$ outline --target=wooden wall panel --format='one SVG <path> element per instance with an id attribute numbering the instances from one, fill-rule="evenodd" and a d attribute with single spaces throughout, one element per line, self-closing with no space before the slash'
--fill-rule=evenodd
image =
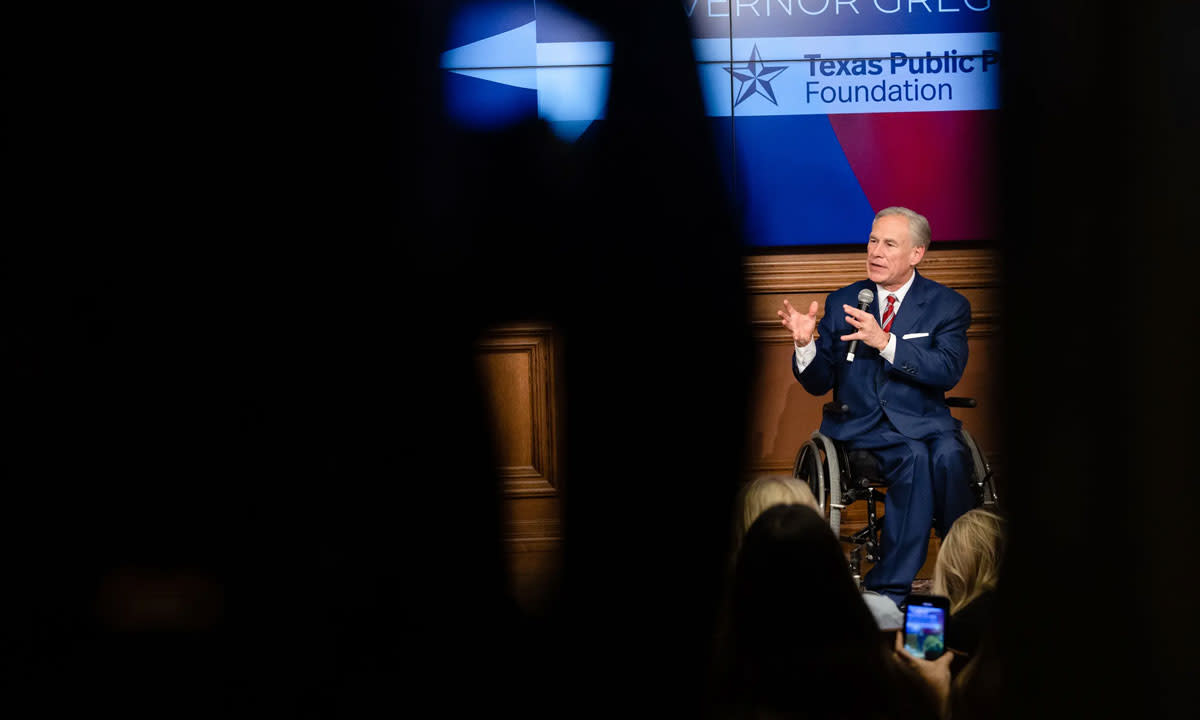
<path id="1" fill-rule="evenodd" d="M 520 606 L 530 611 L 538 611 L 548 597 L 552 597 L 553 584 L 557 581 L 561 558 L 561 535 L 560 508 L 556 497 L 509 496 L 506 501 L 505 547 L 508 566 L 510 586 L 513 596 Z"/>
<path id="2" fill-rule="evenodd" d="M 558 493 L 561 483 L 558 439 L 560 435 L 556 343 L 552 327 L 535 324 L 521 324 L 495 328 L 484 336 L 478 345 L 477 360 L 487 399 L 504 508 L 504 535 L 511 591 L 518 604 L 533 612 L 540 606 L 557 574 L 561 541 L 561 526 Z"/>
<path id="3" fill-rule="evenodd" d="M 487 395 L 499 472 L 505 496 L 554 496 L 559 478 L 557 435 L 557 383 L 555 377 L 551 327 L 536 325 L 516 325 L 493 329 L 479 342 L 478 363 Z"/>

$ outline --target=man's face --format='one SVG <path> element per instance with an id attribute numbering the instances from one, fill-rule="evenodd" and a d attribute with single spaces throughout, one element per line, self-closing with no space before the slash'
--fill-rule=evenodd
<path id="1" fill-rule="evenodd" d="M 922 258 L 925 250 L 923 246 L 914 247 L 909 229 L 909 222 L 906 217 L 899 215 L 888 215 L 877 220 L 873 223 L 868 243 L 868 255 L 867 266 L 869 278 L 888 290 L 897 290 L 909 279 L 913 268 Z"/>

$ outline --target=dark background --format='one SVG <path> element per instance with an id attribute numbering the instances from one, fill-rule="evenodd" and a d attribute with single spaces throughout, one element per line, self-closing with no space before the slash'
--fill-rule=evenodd
<path id="1" fill-rule="evenodd" d="M 53 710 L 107 708 L 168 715 L 238 711 L 298 715 L 437 707 L 456 714 L 512 708 L 534 715 L 698 714 L 707 635 L 716 610 L 725 525 L 739 469 L 750 359 L 736 232 L 709 163 L 698 87 L 657 85 L 639 66 L 691 66 L 685 19 L 671 2 L 629 14 L 621 3 L 569 3 L 608 29 L 616 45 L 607 131 L 571 154 L 536 123 L 496 135 L 457 134 L 439 121 L 437 55 L 450 2 L 343 7 L 174 5 L 56 6 L 7 21 L 7 187 L 3 254 L 3 569 L 0 649 L 7 697 Z M 1193 5 L 1156 1 L 1116 14 L 1077 2 L 1003 9 L 1007 72 L 1002 125 L 1005 370 L 1012 545 L 1001 598 L 1003 713 L 1041 716 L 1190 715 L 1197 640 L 1189 588 L 1196 535 L 1188 510 L 1198 394 L 1192 324 L 1198 251 L 1188 236 L 1196 109 Z M 471 349 L 478 332 L 496 321 L 544 318 L 562 329 L 566 351 L 565 570 L 560 598 L 543 617 L 523 617 L 504 598 L 495 479 Z M 558 236 L 554 218 L 595 216 L 582 236 Z M 644 493 L 634 500 L 606 480 L 634 469 Z M 627 332 L 644 351 L 630 359 L 610 339 Z M 461 292 L 432 306 L 450 273 Z M 516 173 L 510 157 L 539 157 Z M 670 407 L 677 422 L 654 423 Z"/>

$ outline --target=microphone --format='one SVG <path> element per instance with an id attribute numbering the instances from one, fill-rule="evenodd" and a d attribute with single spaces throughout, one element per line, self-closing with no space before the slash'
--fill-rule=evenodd
<path id="1" fill-rule="evenodd" d="M 874 298 L 874 293 L 869 289 L 862 289 L 858 295 L 858 309 L 866 312 Z M 853 362 L 858 343 L 858 338 L 851 341 L 847 356 L 847 362 Z"/>

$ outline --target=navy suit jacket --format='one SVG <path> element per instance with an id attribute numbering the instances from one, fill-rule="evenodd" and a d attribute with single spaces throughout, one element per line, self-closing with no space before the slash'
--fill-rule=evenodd
<path id="1" fill-rule="evenodd" d="M 845 417 L 824 416 L 820 432 L 838 441 L 865 440 L 885 416 L 903 436 L 924 440 L 936 434 L 956 430 L 961 426 L 944 404 L 944 394 L 959 382 L 968 359 L 966 332 L 970 322 L 970 304 L 961 294 L 917 273 L 890 329 L 897 338 L 894 364 L 884 360 L 877 350 L 859 342 L 853 364 L 846 361 L 849 342 L 839 339 L 856 331 L 846 320 L 842 305 L 857 306 L 858 293 L 865 288 L 877 293 L 876 284 L 868 278 L 831 293 L 826 300 L 824 316 L 819 321 L 816 358 L 800 373 L 793 353 L 793 372 L 806 390 L 813 395 L 823 395 L 833 388 L 835 400 L 850 407 Z M 868 308 L 879 319 L 879 297 Z M 903 338 L 923 333 L 928 335 Z"/>

